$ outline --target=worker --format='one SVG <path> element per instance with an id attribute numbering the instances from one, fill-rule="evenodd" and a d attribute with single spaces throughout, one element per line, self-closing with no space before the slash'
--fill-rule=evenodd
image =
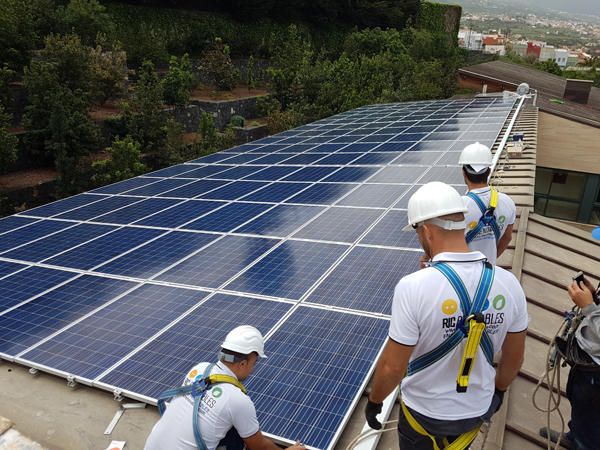
<path id="1" fill-rule="evenodd" d="M 259 357 L 265 358 L 263 337 L 259 330 L 246 324 L 230 331 L 222 344 L 217 364 L 202 362 L 189 371 L 183 382 L 183 386 L 163 393 L 159 398 L 159 410 L 161 410 L 165 399 L 173 398 L 160 420 L 156 423 L 146 441 L 145 450 L 213 450 L 217 448 L 225 448 L 229 450 L 241 450 L 245 446 L 250 450 L 282 450 L 261 433 L 254 406 L 242 383 L 252 372 Z M 303 446 L 299 443 L 288 448 L 294 450 L 303 450 Z"/>
<path id="2" fill-rule="evenodd" d="M 512 231 L 516 216 L 516 208 L 512 199 L 506 194 L 497 192 L 495 188 L 488 185 L 488 181 L 493 160 L 490 148 L 478 142 L 465 146 L 461 154 L 458 162 L 462 167 L 463 177 L 469 191 L 463 198 L 468 211 L 465 215 L 466 223 L 466 239 L 470 249 L 482 252 L 494 266 L 497 259 L 507 248 L 512 238 Z"/>
<path id="3" fill-rule="evenodd" d="M 574 280 L 568 288 L 568 293 L 573 303 L 580 309 L 583 319 L 574 334 L 575 339 L 569 339 L 567 345 L 560 350 L 565 353 L 565 359 L 571 367 L 568 378 L 566 392 L 571 408 L 571 419 L 569 423 L 569 432 L 560 439 L 561 446 L 567 449 L 582 450 L 597 450 L 600 446 L 600 407 L 600 302 L 597 297 L 600 292 L 600 285 L 595 289 L 587 277 L 580 281 Z M 556 443 L 560 436 L 559 432 L 543 427 L 540 431 L 540 435 Z"/>
<path id="4" fill-rule="evenodd" d="M 400 448 L 404 450 L 439 449 L 463 449 L 468 447 L 477 434 L 482 423 L 489 420 L 502 404 L 504 393 L 518 373 L 523 360 L 526 330 L 528 322 L 525 295 L 515 276 L 504 269 L 492 266 L 482 253 L 468 249 L 464 236 L 466 207 L 460 195 L 452 186 L 439 182 L 431 182 L 419 188 L 411 197 L 408 204 L 408 222 L 415 229 L 422 247 L 432 258 L 430 266 L 403 277 L 395 287 L 388 340 L 377 364 L 365 412 L 367 421 L 372 428 L 379 429 L 381 425 L 376 416 L 381 410 L 383 400 L 401 383 L 401 407 L 398 426 Z M 491 363 L 500 350 L 502 354 L 495 371 Z"/>

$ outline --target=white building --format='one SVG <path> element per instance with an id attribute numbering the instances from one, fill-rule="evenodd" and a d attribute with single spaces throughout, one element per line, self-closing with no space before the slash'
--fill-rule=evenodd
<path id="1" fill-rule="evenodd" d="M 569 51 L 565 49 L 555 49 L 555 60 L 559 67 L 563 68 L 567 67 L 567 64 L 569 55 Z"/>
<path id="2" fill-rule="evenodd" d="M 547 45 L 542 47 L 541 48 L 539 59 L 539 61 L 542 62 L 550 60 L 555 60 L 555 50 L 556 50 L 554 46 Z"/>
<path id="3" fill-rule="evenodd" d="M 481 51 L 483 48 L 483 34 L 481 33 L 475 32 L 469 29 L 463 29 L 459 31 L 458 37 L 459 41 L 459 46 L 466 49 L 476 51 Z"/>

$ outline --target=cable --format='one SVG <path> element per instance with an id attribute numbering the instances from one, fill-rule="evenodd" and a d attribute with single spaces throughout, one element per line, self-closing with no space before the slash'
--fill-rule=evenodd
<path id="1" fill-rule="evenodd" d="M 532 399 L 533 406 L 539 411 L 546 414 L 547 434 L 547 450 L 552 450 L 550 435 L 550 420 L 552 412 L 557 411 L 561 424 L 561 428 L 554 450 L 558 450 L 560 446 L 560 442 L 565 430 L 565 420 L 563 414 L 559 408 L 562 396 L 560 390 L 560 371 L 562 355 L 555 346 L 556 338 L 568 331 L 567 326 L 570 326 L 570 321 L 565 320 L 561 325 L 552 339 L 551 343 L 548 347 L 546 358 L 546 370 L 541 376 L 533 392 Z M 536 397 L 544 381 L 548 387 L 549 394 L 546 408 L 540 407 L 537 402 Z M 555 358 L 554 362 L 550 361 Z"/>
<path id="2" fill-rule="evenodd" d="M 370 429 L 363 432 L 358 435 L 347 445 L 346 450 L 351 450 L 355 448 L 358 443 L 367 438 L 378 434 L 382 434 L 389 431 L 395 431 L 396 429 L 395 427 L 385 428 L 387 425 L 396 424 L 398 423 L 398 420 L 391 420 L 393 421 L 383 422 L 383 428 L 379 430 Z"/>

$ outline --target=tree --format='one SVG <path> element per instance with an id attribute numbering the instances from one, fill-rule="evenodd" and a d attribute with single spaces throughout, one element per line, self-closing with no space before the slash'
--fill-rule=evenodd
<path id="1" fill-rule="evenodd" d="M 97 186 L 112 183 L 140 175 L 146 172 L 147 168 L 141 161 L 141 145 L 130 136 L 127 136 L 123 139 L 116 138 L 107 150 L 109 158 L 103 160 L 97 161 L 92 164 L 92 169 L 94 173 L 92 177 L 92 183 Z"/>
<path id="2" fill-rule="evenodd" d="M 562 70 L 555 60 L 545 60 L 547 61 L 537 63 L 536 65 L 539 69 L 555 75 L 562 76 Z"/>
<path id="3" fill-rule="evenodd" d="M 8 131 L 11 121 L 10 115 L 5 112 L 4 108 L 0 104 L 0 173 L 7 172 L 16 161 L 17 157 L 17 145 L 18 141 L 16 137 Z"/>
<path id="4" fill-rule="evenodd" d="M 162 85 L 155 70 L 154 65 L 151 61 L 145 60 L 138 72 L 138 80 L 130 102 L 123 105 L 124 109 L 124 120 L 129 133 L 133 139 L 141 144 L 143 151 L 153 151 L 159 149 L 164 142 L 165 137 L 164 126 L 165 120 L 162 112 L 163 98 L 163 92 Z"/>
<path id="5" fill-rule="evenodd" d="M 118 98 L 124 96 L 127 91 L 127 80 L 128 74 L 126 53 L 117 45 L 106 47 L 106 40 L 100 40 L 95 48 L 90 49 L 90 67 L 92 79 L 90 88 L 91 92 L 91 98 L 96 102 L 102 105 L 109 99 Z"/>
<path id="6" fill-rule="evenodd" d="M 67 33 L 74 32 L 81 38 L 82 42 L 88 45 L 93 45 L 99 33 L 108 33 L 112 26 L 110 18 L 106 11 L 106 8 L 96 0 L 70 0 L 66 8 L 60 10 L 58 14 L 62 16 Z"/>
<path id="7" fill-rule="evenodd" d="M 90 63 L 90 48 L 83 45 L 79 36 L 72 34 L 63 35 L 55 34 L 51 34 L 45 38 L 45 47 L 39 52 L 40 60 L 33 61 L 31 65 L 44 64 L 52 65 L 56 74 L 62 85 L 72 90 L 79 89 L 85 95 L 89 92 L 92 79 L 92 73 Z"/>
<path id="8" fill-rule="evenodd" d="M 200 70 L 206 78 L 210 79 L 212 84 L 219 90 L 230 90 L 234 88 L 236 82 L 239 77 L 239 72 L 232 63 L 230 55 L 230 49 L 220 38 L 216 38 L 212 48 L 206 51 L 203 56 L 200 63 Z"/>
<path id="9" fill-rule="evenodd" d="M 169 70 L 162 83 L 164 94 L 164 99 L 167 104 L 174 105 L 178 107 L 183 107 L 188 103 L 194 83 L 194 78 L 191 64 L 187 53 L 180 58 L 171 55 L 169 66 Z"/>
<path id="10" fill-rule="evenodd" d="M 15 71 L 9 68 L 8 64 L 5 63 L 0 69 L 0 107 L 4 107 L 4 109 L 9 110 L 11 107 L 12 101 L 12 97 L 11 92 L 10 83 L 15 80 L 16 75 Z"/>

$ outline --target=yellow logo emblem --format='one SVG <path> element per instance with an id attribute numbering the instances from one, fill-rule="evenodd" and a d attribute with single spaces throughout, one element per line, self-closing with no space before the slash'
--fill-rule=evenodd
<path id="1" fill-rule="evenodd" d="M 473 221 L 468 224 L 468 228 L 471 230 L 475 228 L 476 227 L 478 222 L 474 221 Z"/>
<path id="2" fill-rule="evenodd" d="M 452 299 L 446 299 L 442 304 L 442 312 L 447 315 L 453 315 L 458 309 L 458 305 L 456 301 Z"/>

